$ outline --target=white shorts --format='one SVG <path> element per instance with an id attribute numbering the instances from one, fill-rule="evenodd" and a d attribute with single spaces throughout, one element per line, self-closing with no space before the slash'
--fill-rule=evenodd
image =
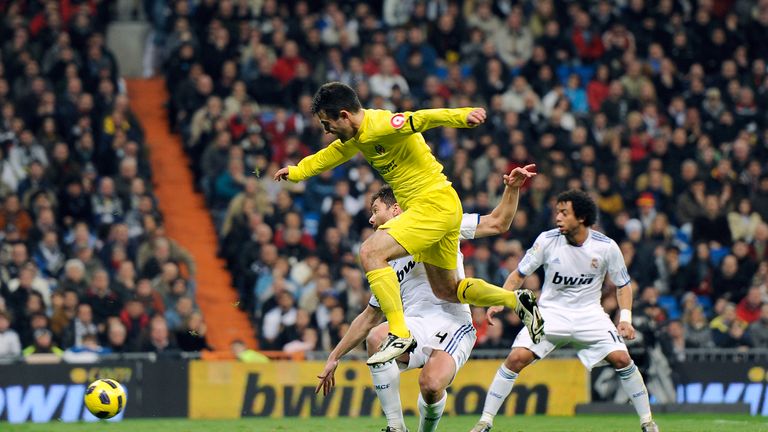
<path id="1" fill-rule="evenodd" d="M 585 367 L 590 370 L 604 360 L 607 355 L 615 351 L 628 351 L 615 325 L 604 311 L 592 311 L 584 312 L 540 307 L 540 311 L 544 320 L 544 328 L 545 336 L 538 344 L 534 344 L 528 332 L 524 330 L 519 332 L 512 346 L 526 348 L 533 352 L 539 359 L 543 359 L 555 349 L 569 344 L 578 351 L 578 357 Z"/>
<path id="2" fill-rule="evenodd" d="M 417 347 L 411 355 L 408 365 L 401 365 L 401 370 L 408 370 L 423 367 L 434 350 L 444 351 L 452 356 L 456 365 L 456 373 L 467 362 L 477 339 L 476 330 L 470 321 L 459 321 L 456 317 L 446 314 L 436 314 L 429 317 L 405 317 L 406 324 L 417 342 Z"/>

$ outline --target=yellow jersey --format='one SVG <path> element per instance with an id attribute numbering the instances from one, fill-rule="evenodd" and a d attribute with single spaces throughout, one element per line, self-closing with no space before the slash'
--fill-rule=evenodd
<path id="1" fill-rule="evenodd" d="M 429 109 L 412 112 L 393 113 L 386 110 L 365 109 L 363 121 L 355 137 L 343 142 L 337 139 L 320 151 L 301 160 L 298 165 L 289 168 L 288 180 L 298 182 L 333 168 L 349 160 L 360 151 L 371 166 L 378 171 L 383 178 L 392 188 L 399 204 L 403 209 L 407 209 L 408 203 L 413 198 L 437 188 L 451 186 L 443 171 L 443 166 L 435 158 L 420 132 L 439 126 L 447 126 L 457 128 L 468 128 L 467 117 L 473 108 L 453 109 Z"/>

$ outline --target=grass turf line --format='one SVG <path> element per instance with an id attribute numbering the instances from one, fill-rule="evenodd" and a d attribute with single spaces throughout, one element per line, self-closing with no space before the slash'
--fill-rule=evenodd
<path id="1" fill-rule="evenodd" d="M 12 432 L 135 432 L 291 432 L 344 430 L 348 432 L 365 431 L 378 431 L 385 426 L 384 418 L 344 418 L 276 419 L 253 418 L 233 420 L 146 419 L 119 422 L 77 423 L 10 424 L 0 421 L 0 430 Z M 640 431 L 636 416 L 604 416 L 557 417 L 533 416 L 502 417 L 496 419 L 493 432 L 533 432 L 537 431 L 558 432 L 609 432 Z M 758 417 L 731 415 L 661 415 L 656 418 L 661 430 L 680 432 L 768 432 L 768 417 Z M 451 416 L 442 418 L 438 430 L 442 432 L 467 432 L 477 420 L 477 416 Z M 405 421 L 412 431 L 418 430 L 418 418 L 409 416 Z"/>

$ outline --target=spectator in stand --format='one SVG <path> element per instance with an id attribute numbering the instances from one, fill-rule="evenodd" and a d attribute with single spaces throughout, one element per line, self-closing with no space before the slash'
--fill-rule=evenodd
<path id="1" fill-rule="evenodd" d="M 763 347 L 768 346 L 768 303 L 763 303 L 761 307 L 760 315 L 759 319 L 755 321 L 749 326 L 748 331 L 750 338 L 753 343 L 753 346 L 758 347 Z"/>
<path id="2" fill-rule="evenodd" d="M 747 198 L 743 198 L 739 200 L 736 211 L 729 212 L 727 218 L 733 241 L 742 240 L 749 242 L 754 239 L 756 229 L 763 221 L 760 215 L 756 212 L 752 211 L 752 206 L 751 201 Z"/>
<path id="3" fill-rule="evenodd" d="M 109 317 L 117 316 L 122 308 L 122 302 L 118 295 L 112 291 L 109 285 L 109 276 L 107 272 L 103 270 L 99 270 L 94 273 L 90 288 L 86 291 L 84 302 L 90 305 L 93 312 L 94 322 L 98 324 L 103 325 Z"/>
<path id="4" fill-rule="evenodd" d="M 752 286 L 747 292 L 746 296 L 736 305 L 736 314 L 740 320 L 749 324 L 753 323 L 759 320 L 761 316 L 761 310 L 764 303 L 763 298 L 764 295 L 762 286 Z"/>
<path id="5" fill-rule="evenodd" d="M 120 320 L 127 330 L 127 346 L 139 346 L 141 336 L 148 325 L 150 318 L 145 311 L 144 304 L 136 297 L 130 299 L 126 302 L 123 310 L 120 315 Z"/>
<path id="6" fill-rule="evenodd" d="M 0 311 L 0 358 L 10 358 L 22 355 L 21 354 L 21 345 L 19 337 L 15 330 L 10 328 L 11 320 L 9 314 L 4 311 Z"/>
<path id="7" fill-rule="evenodd" d="M 174 334 L 170 333 L 165 318 L 160 315 L 156 315 L 150 320 L 147 334 L 145 334 L 141 349 L 142 352 L 152 352 L 164 357 L 173 357 L 179 354 L 179 349 Z"/>
<path id="8" fill-rule="evenodd" d="M 231 343 L 231 350 L 235 357 L 240 361 L 248 363 L 269 363 L 269 358 L 258 352 L 252 349 L 248 349 L 244 342 L 238 339 Z"/>
<path id="9" fill-rule="evenodd" d="M 183 327 L 176 332 L 176 338 L 179 348 L 183 351 L 194 351 L 211 350 L 206 337 L 207 331 L 207 327 L 200 312 L 194 311 L 186 319 Z"/>
<path id="10" fill-rule="evenodd" d="M 45 328 L 35 330 L 33 343 L 25 348 L 22 352 L 25 357 L 26 357 L 38 354 L 52 354 L 59 357 L 63 355 L 64 351 L 56 345 L 54 344 L 51 331 Z"/>
<path id="11" fill-rule="evenodd" d="M 701 306 L 697 306 L 686 312 L 683 319 L 685 328 L 684 330 L 686 347 L 695 348 L 709 348 L 714 347 L 713 334 L 708 321 Z"/>
<path id="12" fill-rule="evenodd" d="M 118 320 L 113 319 L 108 323 L 107 327 L 105 347 L 109 349 L 114 353 L 119 354 L 129 352 L 133 349 L 127 344 L 127 331 L 125 326 Z"/>

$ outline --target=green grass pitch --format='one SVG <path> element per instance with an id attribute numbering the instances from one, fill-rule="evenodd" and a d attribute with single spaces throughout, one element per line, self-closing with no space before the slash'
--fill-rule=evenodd
<path id="1" fill-rule="evenodd" d="M 346 432 L 367 431 L 379 431 L 385 424 L 383 418 L 323 418 L 301 419 L 270 419 L 254 418 L 235 420 L 194 420 L 184 419 L 128 420 L 117 423 L 79 423 L 9 424 L 0 422 L 0 430 L 19 432 L 97 432 L 257 432 L 342 431 Z M 594 416 L 561 417 L 527 416 L 497 418 L 493 432 L 532 432 L 536 431 L 557 432 L 607 432 L 640 431 L 636 416 L 601 415 Z M 759 417 L 724 415 L 661 415 L 656 418 L 662 432 L 768 432 L 768 417 Z M 443 418 L 437 430 L 445 432 L 468 432 L 478 418 L 474 416 L 452 416 Z M 418 418 L 410 417 L 405 420 L 413 432 L 418 430 Z"/>

